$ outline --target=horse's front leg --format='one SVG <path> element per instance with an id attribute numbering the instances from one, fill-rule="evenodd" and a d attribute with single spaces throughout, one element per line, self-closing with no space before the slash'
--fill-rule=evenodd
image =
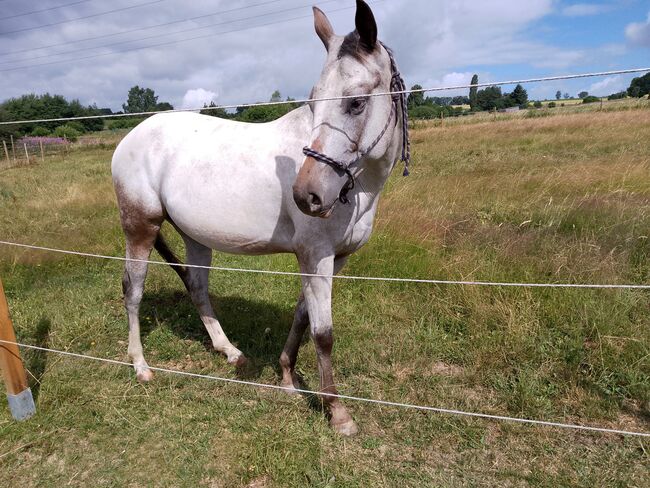
<path id="1" fill-rule="evenodd" d="M 304 293 L 301 291 L 295 311 L 293 323 L 280 358 L 280 363 L 282 374 L 281 386 L 289 389 L 289 392 L 297 388 L 302 388 L 301 381 L 297 374 L 295 369 L 298 353 L 304 332 L 309 324 L 309 318 L 307 308 L 305 302 Z M 347 261 L 347 256 L 339 256 L 334 261 L 334 276 L 340 271 Z"/>
<path id="2" fill-rule="evenodd" d="M 311 335 L 316 349 L 320 378 L 320 392 L 338 395 L 333 376 L 331 356 L 334 339 L 333 334 L 331 306 L 332 284 L 332 278 L 303 276 L 303 291 L 309 317 Z M 323 402 L 329 409 L 331 417 L 330 424 L 335 431 L 343 435 L 354 435 L 358 430 L 357 426 L 338 397 L 322 396 Z M 306 259 L 299 257 L 302 272 L 307 273 L 331 276 L 334 271 L 334 255 L 322 257 L 311 256 Z"/>

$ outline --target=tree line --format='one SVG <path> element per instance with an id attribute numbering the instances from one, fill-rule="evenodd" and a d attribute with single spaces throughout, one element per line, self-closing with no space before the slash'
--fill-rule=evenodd
<path id="1" fill-rule="evenodd" d="M 528 108 L 530 104 L 526 90 L 519 83 L 512 92 L 503 92 L 499 86 L 489 86 L 482 89 L 471 87 L 467 96 L 441 97 L 425 97 L 422 87 L 416 84 L 412 86 L 407 102 L 409 116 L 414 119 L 427 119 L 463 115 L 474 112 L 499 110 L 511 107 Z M 42 95 L 30 94 L 0 102 L 0 121 L 77 117 L 114 114 L 110 108 L 98 108 L 95 104 L 86 106 L 76 99 L 69 101 L 64 96 L 47 94 Z M 61 122 L 47 122 L 0 126 L 0 139 L 7 139 L 11 136 L 18 138 L 25 135 L 66 137 L 72 140 L 84 133 L 104 129 L 130 128 L 141 122 L 146 117 L 134 115 L 111 120 L 89 119 Z M 301 105 L 288 96 L 284 101 L 289 103 L 268 106 L 238 107 L 232 112 L 219 107 L 213 102 L 205 105 L 202 114 L 246 122 L 266 122 L 277 119 Z M 153 89 L 136 85 L 129 90 L 126 101 L 122 105 L 122 111 L 115 114 L 128 114 L 172 110 L 173 106 L 168 102 L 160 101 Z M 627 90 L 608 95 L 610 100 L 631 97 L 639 98 L 650 94 L 650 72 L 632 80 Z M 583 91 L 577 95 L 586 103 L 601 100 Z M 277 89 L 268 100 L 272 102 L 283 102 L 282 96 Z M 570 98 L 568 93 L 558 90 L 555 95 L 557 101 Z M 478 75 L 474 74 L 471 81 L 472 86 L 478 84 Z M 542 107 L 542 102 L 535 101 L 533 107 Z M 549 102 L 549 107 L 555 106 L 555 102 Z"/>

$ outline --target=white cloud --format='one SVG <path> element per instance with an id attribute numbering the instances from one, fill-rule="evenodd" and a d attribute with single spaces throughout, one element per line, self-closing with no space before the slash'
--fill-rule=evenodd
<path id="1" fill-rule="evenodd" d="M 625 30 L 626 37 L 630 43 L 641 46 L 650 47 L 650 13 L 648 13 L 648 16 L 645 22 L 632 23 L 627 26 Z"/>
<path id="2" fill-rule="evenodd" d="M 587 16 L 596 15 L 607 12 L 613 9 L 615 7 L 612 5 L 605 4 L 583 3 L 579 3 L 564 7 L 561 11 L 562 15 L 571 17 L 580 16 Z"/>
<path id="3" fill-rule="evenodd" d="M 29 64 L 41 64 L 63 59 L 67 62 L 0 73 L 0 95 L 2 99 L 27 93 L 59 93 L 86 103 L 96 101 L 99 106 L 120 109 L 130 87 L 136 84 L 154 89 L 160 100 L 179 106 L 190 104 L 184 100 L 194 90 L 218 93 L 220 103 L 229 104 L 268 100 L 274 90 L 279 89 L 283 96 L 305 97 L 318 77 L 325 55 L 323 47 L 313 30 L 310 7 L 303 7 L 292 12 L 272 13 L 291 7 L 290 3 L 252 7 L 250 0 L 195 0 L 185 4 L 181 13 L 173 2 L 163 2 L 152 8 L 125 12 L 9 35 L 4 32 L 65 19 L 65 8 L 41 16 L 0 20 L 0 51 L 11 51 L 99 36 L 111 37 L 9 56 L 0 56 L 0 62 L 17 61 L 0 68 Z M 379 37 L 395 50 L 397 62 L 408 84 L 431 86 L 467 83 L 475 70 L 483 81 L 490 81 L 488 74 L 498 72 L 498 66 L 515 65 L 539 69 L 544 73 L 557 70 L 575 72 L 590 61 L 602 65 L 616 61 L 619 57 L 600 46 L 564 47 L 560 42 L 542 41 L 534 34 L 547 17 L 557 11 L 558 0 L 492 0 L 488 2 L 469 0 L 392 0 L 371 5 L 378 23 Z M 344 34 L 354 29 L 354 4 L 351 0 L 339 0 L 323 5 L 337 33 Z M 119 32 L 234 8 L 242 10 L 129 34 L 112 35 Z M 142 46 L 205 35 L 210 37 L 130 52 L 124 51 Z M 90 2 L 75 7 L 74 16 L 91 15 L 98 7 Z M 43 8 L 60 4 L 60 0 L 41 0 L 38 6 Z M 57 56 L 61 52 L 87 48 L 84 52 Z M 201 27 L 198 32 L 179 34 L 175 31 Z M 162 38 L 137 41 L 132 39 L 165 34 Z M 113 0 L 117 8 L 127 5 L 129 0 Z M 211 100 L 198 94 L 198 106 Z M 124 44 L 94 49 L 117 41 Z M 44 55 L 48 58 L 34 61 L 28 58 Z M 102 55 L 92 59 L 79 59 L 94 54 Z M 210 25 L 231 21 L 236 22 L 220 26 Z M 259 25 L 277 21 L 281 23 L 264 26 Z M 447 96 L 446 91 L 434 95 Z M 282 21 L 301 16 L 306 18 Z"/>
<path id="4" fill-rule="evenodd" d="M 617 76 L 607 77 L 600 81 L 591 84 L 587 90 L 591 96 L 592 95 L 602 97 L 625 90 L 629 84 L 629 81 L 625 79 L 622 76 L 618 75 Z"/>
<path id="5" fill-rule="evenodd" d="M 217 99 L 217 93 L 212 91 L 206 90 L 202 88 L 193 89 L 187 90 L 185 94 L 182 99 L 181 108 L 194 108 L 203 106 L 205 104 L 209 104 Z"/>
<path id="6" fill-rule="evenodd" d="M 445 74 L 439 78 L 425 80 L 423 85 L 425 88 L 434 87 L 440 87 L 464 85 L 469 84 L 474 73 L 468 72 L 452 72 Z M 428 92 L 424 95 L 433 97 L 440 96 L 449 97 L 447 96 L 468 95 L 468 88 L 462 88 L 464 89 L 452 90 L 447 90 L 440 92 Z M 484 82 L 484 78 L 480 78 L 480 82 Z"/>

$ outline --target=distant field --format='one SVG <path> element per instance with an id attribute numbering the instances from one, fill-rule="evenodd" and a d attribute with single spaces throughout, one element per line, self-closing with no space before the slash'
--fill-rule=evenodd
<path id="1" fill-rule="evenodd" d="M 583 100 L 578 98 L 571 98 L 569 99 L 563 99 L 559 100 L 555 99 L 543 100 L 542 102 L 545 106 L 552 102 L 556 103 L 559 107 L 563 104 L 566 106 L 579 104 L 583 104 Z"/>
<path id="2" fill-rule="evenodd" d="M 267 391 L 158 374 L 150 385 L 137 384 L 131 369 L 30 352 L 25 354 L 38 404 L 38 416 L 25 423 L 11 421 L 3 395 L 0 401 L 0 482 L 6 486 L 207 486 L 211 487 L 364 486 L 646 486 L 650 464 L 650 441 L 441 415 L 347 402 L 362 431 L 352 440 L 332 434 L 320 410 L 304 399 Z M 467 117 L 414 124 L 412 176 L 403 179 L 396 170 L 379 206 L 376 230 L 369 244 L 351 259 L 345 274 L 535 282 L 650 283 L 650 113 L 646 101 L 604 110 L 580 107 Z M 342 393 L 440 407 L 650 432 L 650 296 L 646 291 L 490 288 L 337 281 L 334 289 L 335 368 Z M 121 301 L 121 264 L 0 247 L 0 271 L 21 341 L 126 361 L 127 324 Z M 123 256 L 124 247 L 108 168 L 113 146 L 122 134 L 101 133 L 103 145 L 77 143 L 64 161 L 54 156 L 36 165 L 0 171 L 0 223 L 2 239 Z M 288 331 L 300 282 L 290 277 L 213 273 L 210 290 L 224 329 L 253 362 L 246 378 L 278 384 L 277 360 Z M 209 339 L 179 280 L 167 267 L 151 267 L 143 306 L 144 350 L 152 365 L 230 377 L 236 375 L 223 358 L 209 351 Z M 218 254 L 213 264 L 296 271 L 292 256 L 240 257 Z M 301 348 L 300 368 L 310 388 L 319 384 L 313 347 L 308 341 Z"/>

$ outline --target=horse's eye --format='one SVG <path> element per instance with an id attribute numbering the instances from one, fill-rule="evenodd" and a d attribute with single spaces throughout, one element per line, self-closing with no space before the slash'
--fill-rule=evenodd
<path id="1" fill-rule="evenodd" d="M 356 99 L 352 99 L 349 106 L 349 110 L 351 113 L 356 115 L 361 113 L 365 108 L 366 104 L 366 99 L 364 98 L 358 98 Z"/>

